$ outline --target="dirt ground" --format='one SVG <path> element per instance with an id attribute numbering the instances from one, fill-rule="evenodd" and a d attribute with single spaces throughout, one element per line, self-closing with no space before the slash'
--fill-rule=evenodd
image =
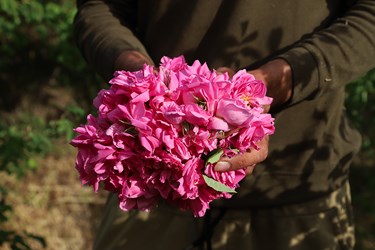
<path id="1" fill-rule="evenodd" d="M 60 139 L 51 139 L 54 148 L 44 157 L 35 157 L 39 167 L 20 179 L 0 172 L 1 183 L 9 190 L 6 199 L 6 203 L 12 206 L 12 211 L 8 213 L 8 221 L 2 229 L 13 230 L 22 235 L 26 232 L 38 236 L 43 237 L 48 247 L 43 249 L 40 242 L 33 240 L 28 241 L 33 250 L 44 249 L 50 250 L 84 250 L 91 249 L 94 234 L 100 219 L 100 214 L 106 198 L 106 193 L 95 194 L 90 187 L 82 186 L 74 164 L 77 150 L 70 145 L 63 135 Z M 16 121 L 18 113 L 29 114 L 46 119 L 58 119 L 59 116 L 69 104 L 74 102 L 72 91 L 66 88 L 54 87 L 48 85 L 23 94 L 12 112 L 0 112 L 3 118 L 7 116 Z M 10 249 L 9 246 L 2 246 L 5 250 Z"/>
<path id="2" fill-rule="evenodd" d="M 74 169 L 74 162 L 75 152 L 68 148 L 60 156 L 49 156 L 44 159 L 40 159 L 40 166 L 36 172 L 30 172 L 21 182 L 9 177 L 6 178 L 7 187 L 11 190 L 7 198 L 8 203 L 13 206 L 13 211 L 10 215 L 10 223 L 9 228 L 17 230 L 21 228 L 29 233 L 43 237 L 46 241 L 48 250 L 78 250 L 91 249 L 93 236 L 98 225 L 100 217 L 100 212 L 105 201 L 105 194 L 95 194 L 90 187 L 82 187 L 78 178 L 78 175 Z M 41 245 L 35 241 L 29 241 L 30 245 L 35 249 L 42 249 Z M 63 143 L 60 147 L 68 147 Z"/>

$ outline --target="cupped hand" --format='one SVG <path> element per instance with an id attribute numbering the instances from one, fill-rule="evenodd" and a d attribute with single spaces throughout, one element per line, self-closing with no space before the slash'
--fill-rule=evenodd
<path id="1" fill-rule="evenodd" d="M 244 153 L 236 155 L 230 158 L 226 157 L 222 157 L 216 164 L 214 168 L 215 171 L 222 172 L 231 171 L 241 169 L 245 169 L 246 174 L 251 174 L 255 166 L 266 159 L 268 154 L 268 149 L 269 137 L 267 134 L 262 140 L 257 143 L 259 150 L 253 149 L 253 148 Z"/>
<path id="2" fill-rule="evenodd" d="M 142 69 L 144 64 L 153 65 L 154 65 L 151 59 L 149 58 L 145 55 L 138 51 L 134 50 L 126 50 L 122 52 L 121 52 L 119 56 L 117 58 L 114 63 L 114 70 L 115 70 L 137 71 Z"/>
<path id="3" fill-rule="evenodd" d="M 288 102 L 292 98 L 293 86 L 293 78 L 291 66 L 283 59 L 279 58 L 270 61 L 258 68 L 247 72 L 255 76 L 255 78 L 264 82 L 267 88 L 267 96 L 272 97 L 273 99 L 272 106 L 278 106 Z M 258 143 L 259 150 L 252 149 L 245 153 L 229 158 L 222 157 L 216 165 L 214 169 L 217 171 L 230 171 L 245 168 L 247 174 L 251 174 L 256 164 L 265 160 L 268 154 L 268 148 L 269 136 L 266 136 L 263 140 Z M 231 78 L 235 73 L 233 69 L 226 67 L 217 68 L 217 72 L 222 73 L 228 73 Z M 264 112 L 269 112 L 270 106 L 264 107 Z"/>
<path id="4" fill-rule="evenodd" d="M 287 102 L 291 98 L 292 92 L 292 75 L 290 66 L 284 59 L 276 59 L 271 61 L 257 69 L 249 71 L 255 78 L 264 82 L 267 88 L 267 96 L 273 97 L 273 107 Z M 230 158 L 226 157 L 221 158 L 216 164 L 214 170 L 219 172 L 232 171 L 244 168 L 247 174 L 251 174 L 257 164 L 263 161 L 267 158 L 268 152 L 269 137 L 267 134 L 258 144 L 259 151 L 253 148 L 242 154 L 237 155 Z M 235 74 L 234 70 L 228 67 L 221 67 L 216 70 L 219 73 L 227 73 L 231 77 Z M 269 112 L 270 107 L 269 105 L 263 107 L 265 113 Z"/>

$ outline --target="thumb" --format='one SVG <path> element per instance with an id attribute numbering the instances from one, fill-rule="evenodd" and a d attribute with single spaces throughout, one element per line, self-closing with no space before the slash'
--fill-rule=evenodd
<path id="1" fill-rule="evenodd" d="M 259 163 L 265 160 L 268 154 L 268 142 L 269 138 L 267 135 L 265 138 L 258 143 L 258 145 L 260 149 L 258 150 L 253 149 L 242 154 L 236 155 L 230 158 L 226 157 L 221 158 L 215 165 L 214 170 L 219 172 L 223 172 L 236 170 L 249 167 Z"/>

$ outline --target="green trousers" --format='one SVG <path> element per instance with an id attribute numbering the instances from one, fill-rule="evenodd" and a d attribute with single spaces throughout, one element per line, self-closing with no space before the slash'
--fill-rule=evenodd
<path id="1" fill-rule="evenodd" d="M 111 195 L 108 200 L 102 223 L 99 228 L 94 244 L 94 250 L 169 250 L 200 249 L 231 250 L 300 250 L 309 249 L 313 250 L 354 249 L 354 230 L 351 207 L 349 183 L 325 197 L 303 203 L 274 208 L 230 210 L 211 209 L 209 218 L 194 218 L 191 214 L 181 212 L 166 205 L 162 204 L 150 212 L 133 211 L 128 213 L 119 210 L 116 196 Z"/>

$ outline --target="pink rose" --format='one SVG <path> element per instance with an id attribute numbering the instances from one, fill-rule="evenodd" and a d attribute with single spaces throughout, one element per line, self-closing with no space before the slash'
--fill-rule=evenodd
<path id="1" fill-rule="evenodd" d="M 248 126 L 249 123 L 253 117 L 252 113 L 249 110 L 244 104 L 243 102 L 237 100 L 227 99 L 220 99 L 217 105 L 217 109 L 215 115 L 220 118 L 221 118 L 225 121 L 230 125 L 232 126 L 239 127 Z"/>
<path id="2" fill-rule="evenodd" d="M 212 115 L 199 106 L 195 104 L 189 104 L 187 105 L 186 105 L 184 110 L 185 114 L 185 117 L 186 121 L 192 124 L 200 126 L 207 126 L 208 123 L 210 118 L 212 117 Z"/>

